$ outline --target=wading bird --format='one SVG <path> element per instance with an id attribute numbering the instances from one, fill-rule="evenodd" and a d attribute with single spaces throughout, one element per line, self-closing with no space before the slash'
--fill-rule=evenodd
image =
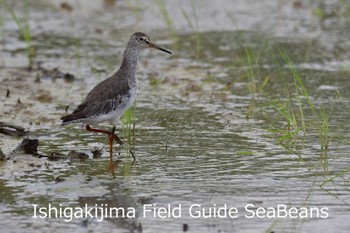
<path id="1" fill-rule="evenodd" d="M 121 145 L 123 145 L 123 143 L 115 132 L 116 126 L 124 112 L 132 105 L 136 97 L 138 88 L 136 75 L 135 77 L 137 65 L 141 51 L 146 48 L 153 48 L 171 54 L 171 52 L 151 42 L 148 36 L 144 33 L 140 32 L 136 32 L 131 36 L 124 52 L 122 64 L 118 70 L 108 78 L 97 84 L 88 94 L 83 102 L 69 115 L 63 116 L 61 119 L 63 125 L 70 123 L 83 122 L 85 125 L 86 130 L 99 133 L 107 134 L 109 139 L 110 163 L 110 168 L 112 167 L 113 159 L 112 153 L 114 140 Z M 109 120 L 113 125 L 112 130 L 111 131 L 93 128 L 90 125 L 98 124 Z"/>

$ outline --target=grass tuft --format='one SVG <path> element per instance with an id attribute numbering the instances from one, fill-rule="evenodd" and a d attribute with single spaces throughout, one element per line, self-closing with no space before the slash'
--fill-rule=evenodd
<path id="1" fill-rule="evenodd" d="M 194 37 L 195 45 L 195 59 L 197 60 L 201 57 L 202 53 L 201 38 L 201 33 L 199 32 L 198 19 L 194 2 L 195 1 L 191 0 L 191 6 L 192 14 L 194 18 L 194 19 L 192 22 L 191 18 L 187 12 L 182 8 L 181 10 L 183 15 L 187 22 L 189 26 L 195 33 L 195 39 Z"/>
<path id="2" fill-rule="evenodd" d="M 296 153 L 305 147 L 304 146 L 309 144 L 310 140 L 318 140 L 320 149 L 319 152 L 319 164 L 325 175 L 328 174 L 329 147 L 334 137 L 329 123 L 335 108 L 335 105 L 340 97 L 341 97 L 338 91 L 331 106 L 326 108 L 316 105 L 312 99 L 304 83 L 302 78 L 298 72 L 296 67 L 288 56 L 285 51 L 280 51 L 280 53 L 286 66 L 290 72 L 292 80 L 283 78 L 285 85 L 285 89 L 282 97 L 276 100 L 271 100 L 271 105 L 278 114 L 275 122 L 277 123 L 272 130 L 275 133 L 276 141 L 280 143 L 292 152 L 298 154 L 299 158 L 302 154 Z M 286 123 L 284 125 L 280 126 L 281 121 Z"/>
<path id="3" fill-rule="evenodd" d="M 25 41 L 27 45 L 28 69 L 29 68 L 30 70 L 33 66 L 33 61 L 35 57 L 35 49 L 33 45 L 31 31 L 29 23 L 29 15 L 28 6 L 26 6 L 25 14 L 25 18 L 21 19 L 17 16 L 12 8 L 8 5 L 6 1 L 3 1 L 2 3 L 9 13 L 16 24 L 18 28 L 21 35 Z"/>
<path id="4" fill-rule="evenodd" d="M 132 107 L 129 108 L 123 115 L 121 119 L 123 134 L 127 139 L 128 143 L 130 146 L 131 148 L 134 144 L 135 140 L 135 123 L 134 114 L 136 107 L 136 101 L 135 101 Z"/>
<path id="5" fill-rule="evenodd" d="M 164 0 L 155 0 L 155 2 L 159 9 L 166 23 L 168 29 L 171 33 L 172 37 L 174 41 L 177 41 L 177 34 L 175 26 L 171 17 L 168 10 L 167 9 L 163 1 Z"/>

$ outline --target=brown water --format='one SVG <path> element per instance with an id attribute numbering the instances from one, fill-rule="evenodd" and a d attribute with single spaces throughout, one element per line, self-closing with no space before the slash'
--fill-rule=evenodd
<path id="1" fill-rule="evenodd" d="M 14 9 L 17 14 L 24 17 L 27 10 L 36 53 L 35 61 L 44 69 L 58 68 L 61 72 L 75 75 L 75 80 L 69 82 L 36 69 L 27 71 L 26 44 L 20 36 L 17 27 L 6 10 L 2 8 L 0 79 L 1 121 L 23 126 L 32 133 L 27 137 L 40 139 L 38 152 L 46 157 L 54 152 L 66 155 L 73 150 L 90 156 L 84 160 L 68 157 L 54 161 L 17 153 L 10 160 L 0 162 L 0 232 L 61 232 L 66 229 L 75 232 L 180 232 L 188 228 L 189 232 L 347 232 L 349 227 L 349 120 L 350 56 L 348 8 L 333 0 L 325 4 L 279 1 L 261 1 L 254 3 L 223 1 L 163 1 L 176 30 L 176 37 L 167 26 L 156 1 L 67 1 L 72 8 L 62 7 L 58 1 L 37 1 L 28 5 L 17 2 Z M 139 92 L 134 113 L 135 121 L 135 137 L 122 148 L 115 147 L 115 178 L 108 171 L 109 152 L 106 137 L 86 132 L 82 125 L 60 126 L 59 118 L 64 115 L 67 104 L 70 111 L 79 103 L 93 86 L 118 67 L 126 41 L 134 31 L 144 31 L 156 42 L 173 51 L 173 56 L 154 51 L 144 51 L 138 71 Z M 319 134 L 320 123 L 303 96 L 301 98 L 307 130 L 298 132 L 296 137 L 280 141 L 287 133 L 287 123 L 276 107 L 290 102 L 297 116 L 299 112 L 292 75 L 281 55 L 285 51 L 293 62 L 318 113 L 322 109 L 327 115 L 331 112 L 328 124 L 330 142 L 327 149 L 322 149 Z M 120 207 L 130 211 L 129 218 L 102 218 L 100 214 L 85 216 L 68 217 L 72 208 L 86 208 L 94 207 Z M 8 156 L 23 139 L 0 134 L 0 148 Z M 65 211 L 66 215 L 48 217 L 33 211 L 51 206 Z M 285 207 L 293 211 L 286 217 L 274 215 L 274 210 Z M 161 212 L 155 216 L 152 207 L 157 211 L 170 208 L 170 216 Z M 92 150 L 101 150 L 101 157 L 93 158 Z M 130 147 L 138 159 L 134 163 L 129 152 Z M 258 59 L 247 60 L 247 51 Z M 259 90 L 265 79 L 268 83 Z M 260 216 L 251 216 L 256 210 Z M 40 83 L 34 82 L 40 76 Z M 120 134 L 127 141 L 126 134 Z"/>

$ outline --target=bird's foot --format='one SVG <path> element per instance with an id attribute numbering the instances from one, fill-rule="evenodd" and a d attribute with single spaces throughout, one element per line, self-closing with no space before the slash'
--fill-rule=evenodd
<path id="1" fill-rule="evenodd" d="M 115 134 L 113 134 L 113 138 L 116 142 L 122 146 L 124 145 L 124 142 L 120 140 L 118 136 Z"/>

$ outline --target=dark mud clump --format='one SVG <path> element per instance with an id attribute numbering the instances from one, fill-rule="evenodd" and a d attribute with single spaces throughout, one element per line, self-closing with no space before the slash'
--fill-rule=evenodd
<path id="1" fill-rule="evenodd" d="M 82 152 L 77 152 L 73 150 L 68 153 L 68 157 L 73 161 L 86 161 L 84 160 L 88 159 L 89 156 L 86 154 Z"/>
<path id="2" fill-rule="evenodd" d="M 37 148 L 39 144 L 39 140 L 37 139 L 24 139 L 21 143 L 12 153 L 23 152 L 26 154 L 29 154 L 34 156 L 41 157 L 38 153 L 37 150 Z"/>
<path id="3" fill-rule="evenodd" d="M 4 161 L 6 158 L 5 154 L 2 152 L 1 147 L 0 150 L 0 161 Z"/>
<path id="4" fill-rule="evenodd" d="M 48 156 L 47 160 L 48 159 L 50 161 L 56 161 L 64 159 L 66 159 L 68 156 L 64 154 L 57 152 L 51 152 Z"/>
<path id="5" fill-rule="evenodd" d="M 26 130 L 22 127 L 20 126 L 17 126 L 10 124 L 2 122 L 0 122 L 0 133 L 10 136 L 24 136 L 28 134 L 28 131 L 24 131 Z"/>
<path id="6" fill-rule="evenodd" d="M 62 72 L 56 68 L 55 68 L 51 70 L 42 69 L 40 77 L 41 78 L 45 79 L 50 78 L 54 81 L 57 79 L 63 79 L 67 82 L 73 82 L 75 80 L 75 76 L 69 73 L 66 73 Z"/>

